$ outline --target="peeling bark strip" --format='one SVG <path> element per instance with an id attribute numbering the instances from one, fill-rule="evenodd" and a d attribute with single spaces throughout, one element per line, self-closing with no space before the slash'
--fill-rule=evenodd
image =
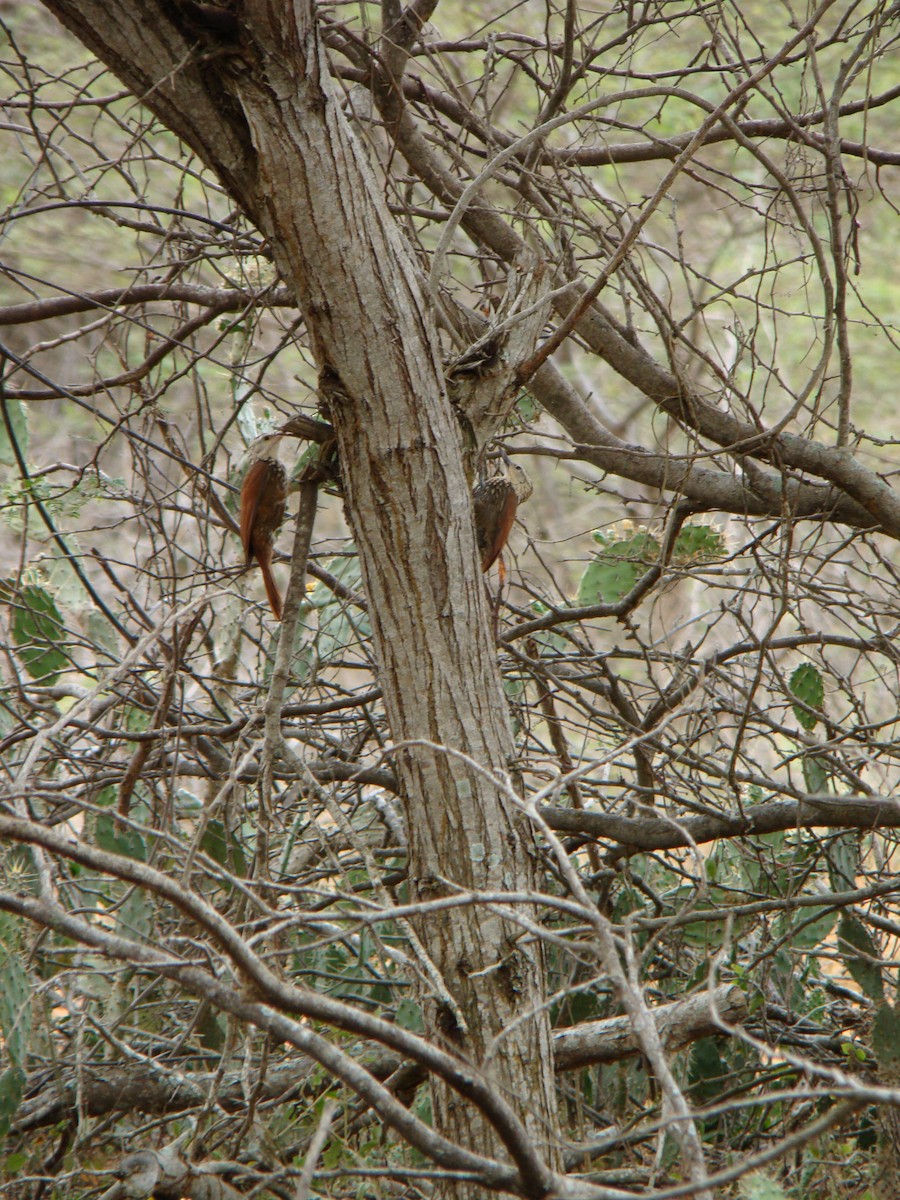
<path id="1" fill-rule="evenodd" d="M 398 755 L 410 831 L 410 872 L 414 897 L 434 896 L 448 885 L 466 890 L 535 890 L 536 860 L 529 826 L 506 802 L 485 771 L 506 771 L 513 749 L 478 564 L 460 429 L 444 385 L 432 305 L 419 288 L 416 263 L 398 231 L 334 95 L 311 3 L 283 6 L 251 1 L 244 6 L 239 38 L 212 62 L 195 54 L 196 29 L 175 26 L 171 9 L 152 2 L 76 3 L 62 0 L 49 6 L 176 132 L 195 149 L 268 237 L 279 269 L 298 297 L 331 398 L 330 416 L 337 434 L 347 510 L 360 556 L 390 729 L 396 742 L 429 741 L 457 753 L 410 746 Z M 538 1196 L 549 1187 L 549 1174 L 535 1147 L 555 1144 L 556 1115 L 550 1037 L 539 950 L 520 944 L 516 925 L 462 907 L 419 929 L 454 1009 L 431 1004 L 431 1017 L 465 1058 L 478 1065 L 499 1038 L 489 1069 L 500 1091 L 521 1108 L 522 1127 L 503 1129 L 504 1149 L 486 1119 L 445 1091 L 435 1092 L 435 1124 L 445 1135 L 479 1153 L 511 1157 L 522 1175 L 521 1190 Z"/>

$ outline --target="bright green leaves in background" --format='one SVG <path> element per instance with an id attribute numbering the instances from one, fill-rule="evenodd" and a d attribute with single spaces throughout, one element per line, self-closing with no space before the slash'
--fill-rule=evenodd
<path id="1" fill-rule="evenodd" d="M 883 1004 L 878 1007 L 873 1023 L 872 1036 L 872 1048 L 881 1070 L 889 1073 L 892 1082 L 900 1077 L 900 1024 L 900 1011 L 889 1004 Z"/>
<path id="2" fill-rule="evenodd" d="M 6 915 L 0 915 L 0 1026 L 8 1065 L 0 1074 L 0 1137 L 6 1134 L 10 1121 L 21 1101 L 25 1079 L 25 1068 L 32 1027 L 32 988 L 18 953 L 18 925 Z"/>
<path id="3" fill-rule="evenodd" d="M 62 616 L 51 594 L 44 588 L 34 585 L 26 585 L 16 593 L 10 582 L 0 582 L 0 597 L 11 606 L 11 631 L 22 665 L 29 676 L 47 686 L 55 685 L 68 664 L 68 659 L 60 647 L 64 640 L 65 628 Z"/>
<path id="4" fill-rule="evenodd" d="M 593 536 L 600 548 L 582 576 L 578 593 L 578 604 L 587 606 L 599 603 L 616 603 L 628 594 L 650 567 L 658 565 L 662 547 L 657 538 L 645 530 L 637 530 L 625 536 L 595 532 Z M 723 533 L 711 525 L 685 525 L 675 539 L 671 561 L 679 566 L 721 558 L 725 552 L 725 539 Z"/>
<path id="5" fill-rule="evenodd" d="M 245 878 L 249 872 L 243 847 L 234 832 L 226 827 L 222 821 L 211 817 L 207 822 L 200 844 L 203 851 L 214 861 L 232 873 Z"/>
<path id="6" fill-rule="evenodd" d="M 799 665 L 793 672 L 789 681 L 789 691 L 796 701 L 792 705 L 793 713 L 805 732 L 812 733 L 821 718 L 817 715 L 824 709 L 824 680 L 818 668 L 809 661 Z M 810 793 L 821 793 L 829 790 L 831 772 L 825 756 L 808 747 L 804 751 L 802 761 L 805 786 Z"/>
<path id="7" fill-rule="evenodd" d="M 841 917 L 838 926 L 838 947 L 842 960 L 850 975 L 869 999 L 881 1002 L 884 998 L 884 987 L 881 968 L 878 961 L 880 957 L 879 951 L 872 935 L 863 922 L 854 916 L 845 913 Z"/>
<path id="8" fill-rule="evenodd" d="M 824 683 L 821 673 L 812 663 L 806 662 L 797 667 L 791 676 L 789 684 L 791 693 L 799 703 L 793 705 L 794 714 L 804 729 L 809 732 L 813 730 L 820 719 L 816 714 L 822 711 L 824 703 Z"/>
<path id="9" fill-rule="evenodd" d="M 862 920 L 851 912 L 843 912 L 837 926 L 837 946 L 839 957 L 850 977 L 870 1000 L 883 1006 L 885 996 L 884 981 L 879 949 L 874 937 Z M 813 663 L 803 662 L 790 675 L 789 690 L 795 701 L 792 705 L 794 715 L 806 734 L 812 733 L 821 719 L 819 715 L 824 710 L 825 690 L 823 675 Z M 832 834 L 827 840 L 825 852 L 830 887 L 837 893 L 852 891 L 856 888 L 860 865 L 860 834 L 854 830 Z M 824 753 L 806 747 L 803 756 L 804 781 L 811 794 L 830 790 L 831 772 Z"/>
<path id="10" fill-rule="evenodd" d="M 138 832 L 119 821 L 110 813 L 103 812 L 96 816 L 94 822 L 94 834 L 96 845 L 102 850 L 142 862 L 147 860 L 147 850 L 144 840 Z"/>
<path id="11" fill-rule="evenodd" d="M 307 603 L 309 610 L 317 612 L 317 633 L 314 639 L 315 656 L 320 664 L 325 665 L 339 661 L 349 652 L 360 653 L 364 641 L 371 636 L 371 628 L 368 616 L 362 609 L 354 607 L 320 581 L 308 595 Z M 361 570 L 358 559 L 354 556 L 333 558 L 326 567 L 341 584 L 355 592 L 362 592 Z"/>
<path id="12" fill-rule="evenodd" d="M 578 604 L 589 605 L 599 602 L 615 603 L 629 593 L 654 559 L 654 554 L 658 552 L 658 544 L 648 534 L 641 534 L 622 542 L 614 542 L 606 545 L 588 566 L 582 577 L 578 593 Z M 596 540 L 600 540 L 600 535 L 595 535 Z"/>
<path id="13" fill-rule="evenodd" d="M 27 414 L 25 407 L 21 401 L 4 400 L 5 419 L 0 419 L 0 464 L 4 467 L 16 467 L 18 463 L 14 445 L 9 436 L 10 428 L 15 443 L 23 457 L 27 459 L 28 452 L 29 436 Z M 10 425 L 8 430 L 7 419 Z"/>
<path id="14" fill-rule="evenodd" d="M 769 1177 L 760 1173 L 754 1173 L 741 1180 L 739 1187 L 741 1197 L 745 1200 L 785 1200 L 786 1193 L 777 1182 Z"/>

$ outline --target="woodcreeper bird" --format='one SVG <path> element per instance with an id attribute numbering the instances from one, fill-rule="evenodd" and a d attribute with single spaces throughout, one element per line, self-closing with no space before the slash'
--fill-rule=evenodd
<path id="1" fill-rule="evenodd" d="M 514 522 L 518 506 L 531 496 L 533 487 L 526 473 L 504 455 L 505 469 L 503 473 L 482 481 L 474 487 L 472 495 L 477 542 L 483 572 L 488 571 L 503 550 Z"/>
<path id="2" fill-rule="evenodd" d="M 288 433 L 294 436 L 309 436 L 308 432 L 286 427 L 280 431 L 256 439 L 248 449 L 246 470 L 240 492 L 240 535 L 248 567 L 256 559 L 260 567 L 267 596 L 276 621 L 282 617 L 282 599 L 272 571 L 272 555 L 274 539 L 284 519 L 287 495 L 287 473 L 278 456 L 281 439 Z M 477 544 L 483 571 L 487 571 L 499 557 L 507 541 L 519 505 L 530 497 L 533 487 L 525 472 L 504 455 L 504 472 L 480 482 L 474 487 L 472 495 Z"/>
<path id="3" fill-rule="evenodd" d="M 268 600 L 276 620 L 281 620 L 282 604 L 280 592 L 272 571 L 272 551 L 274 539 L 284 519 L 287 495 L 287 473 L 278 456 L 282 432 L 258 437 L 248 449 L 247 460 L 249 464 L 242 483 L 240 497 L 240 535 L 248 566 L 256 559 L 260 567 Z"/>

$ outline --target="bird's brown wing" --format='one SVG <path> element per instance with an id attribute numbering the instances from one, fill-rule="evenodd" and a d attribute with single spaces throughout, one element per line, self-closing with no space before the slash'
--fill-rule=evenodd
<path id="1" fill-rule="evenodd" d="M 518 504 L 515 488 L 507 479 L 495 478 L 478 485 L 473 492 L 473 503 L 478 547 L 483 571 L 487 571 L 494 563 L 505 545 L 514 522 Z"/>
<path id="2" fill-rule="evenodd" d="M 252 537 L 260 501 L 266 491 L 267 477 L 272 465 L 267 459 L 260 459 L 249 468 L 242 483 L 240 498 L 240 535 L 247 565 L 251 564 L 254 554 Z"/>

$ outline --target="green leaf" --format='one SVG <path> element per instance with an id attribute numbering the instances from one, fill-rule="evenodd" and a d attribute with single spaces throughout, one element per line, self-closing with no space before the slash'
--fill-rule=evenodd
<path id="1" fill-rule="evenodd" d="M 712 525 L 698 525 L 690 524 L 682 527 L 675 539 L 672 556 L 678 561 L 702 559 L 706 560 L 720 558 L 726 553 L 726 543 L 723 534 Z"/>
<path id="2" fill-rule="evenodd" d="M 426 1083 L 418 1088 L 413 1102 L 412 1109 L 413 1113 L 424 1123 L 430 1127 L 433 1123 L 433 1115 L 431 1097 L 431 1089 Z"/>
<path id="3" fill-rule="evenodd" d="M 900 1063 L 900 1012 L 889 1004 L 885 1003 L 877 1008 L 872 1031 L 872 1049 L 881 1070 L 896 1068 Z"/>
<path id="4" fill-rule="evenodd" d="M 541 410 L 540 406 L 536 399 L 528 391 L 522 391 L 515 401 L 515 407 L 518 415 L 523 422 L 529 423 L 537 417 Z"/>
<path id="5" fill-rule="evenodd" d="M 602 1018 L 605 1014 L 606 998 L 596 993 L 592 987 L 567 991 L 559 1002 L 551 1007 L 553 1027 L 567 1027 L 577 1025 L 587 1021 Z"/>
<path id="6" fill-rule="evenodd" d="M 813 752 L 804 755 L 802 762 L 802 767 L 805 787 L 809 793 L 822 793 L 830 790 L 829 786 L 831 777 L 831 772 L 826 760 L 823 755 Z"/>
<path id="7" fill-rule="evenodd" d="M 115 629 L 110 620 L 107 616 L 92 608 L 87 614 L 86 620 L 88 639 L 114 657 L 118 657 L 120 648 Z"/>
<path id="8" fill-rule="evenodd" d="M 642 573 L 641 569 L 635 563 L 598 558 L 589 564 L 580 582 L 578 594 L 578 604 L 585 606 L 594 604 L 599 601 L 606 603 L 615 603 L 629 593 Z"/>
<path id="9" fill-rule="evenodd" d="M 725 935 L 725 928 L 723 922 L 705 921 L 687 923 L 683 928 L 683 936 L 688 943 L 708 952 L 719 949 L 723 943 Z M 709 905 L 697 904 L 695 911 L 701 911 L 708 910 Z M 705 963 L 703 971 L 707 970 Z"/>
<path id="10" fill-rule="evenodd" d="M 217 1052 L 221 1051 L 225 1044 L 226 1038 L 225 1030 L 216 1012 L 211 1006 L 207 1005 L 196 1027 L 201 1045 L 207 1049 Z"/>
<path id="11" fill-rule="evenodd" d="M 0 1027 L 10 1061 L 16 1067 L 24 1066 L 32 1029 L 32 1001 L 30 981 L 18 955 L 4 945 L 0 947 Z"/>
<path id="12" fill-rule="evenodd" d="M 420 1006 L 414 1001 L 410 999 L 404 999 L 399 1002 L 396 1012 L 395 1022 L 398 1027 L 419 1034 L 424 1033 L 424 1023 Z"/>
<path id="13" fill-rule="evenodd" d="M 244 877 L 247 873 L 247 866 L 242 847 L 231 831 L 227 830 L 222 822 L 211 818 L 201 838 L 201 848 L 209 857 L 235 874 Z"/>
<path id="14" fill-rule="evenodd" d="M 881 966 L 867 959 L 880 959 L 880 954 L 878 948 L 865 925 L 855 917 L 843 913 L 838 926 L 838 949 L 851 976 L 869 998 L 875 1000 L 884 1000 L 884 990 Z M 854 955 L 853 950 L 861 951 Z"/>
<path id="15" fill-rule="evenodd" d="M 821 674 L 813 664 L 807 662 L 798 666 L 792 674 L 789 683 L 789 688 L 792 695 L 806 707 L 796 704 L 792 706 L 798 721 L 808 731 L 814 729 L 819 719 L 809 709 L 821 711 L 824 703 L 824 684 Z"/>
<path id="16" fill-rule="evenodd" d="M 147 859 L 145 841 L 138 832 L 123 825 L 112 814 L 104 812 L 95 817 L 95 840 L 98 847 L 107 852 L 124 856 L 144 863 Z"/>
<path id="17" fill-rule="evenodd" d="M 124 705 L 121 710 L 125 731 L 133 733 L 143 733 L 149 728 L 150 722 L 150 715 L 144 710 L 132 705 Z"/>
<path id="18" fill-rule="evenodd" d="M 290 470 L 290 476 L 291 480 L 299 480 L 305 471 L 307 467 L 317 461 L 320 453 L 320 447 L 317 443 L 311 442 L 302 452 Z"/>
<path id="19" fill-rule="evenodd" d="M 221 865 L 228 866 L 228 836 L 224 825 L 220 820 L 210 819 L 201 839 L 201 848 L 208 856 Z"/>
<path id="20" fill-rule="evenodd" d="M 852 890 L 856 887 L 856 879 L 860 867 L 859 834 L 853 830 L 834 835 L 825 846 L 831 887 L 837 892 Z"/>
<path id="21" fill-rule="evenodd" d="M 26 1077 L 24 1072 L 19 1066 L 11 1066 L 0 1074 L 0 1136 L 4 1136 L 8 1131 L 11 1119 L 17 1110 L 22 1099 Z"/>
<path id="22" fill-rule="evenodd" d="M 21 401 L 13 400 L 5 400 L 5 406 L 16 443 L 23 458 L 27 460 L 29 442 L 27 412 L 25 407 Z M 17 467 L 17 459 L 7 431 L 6 422 L 0 415 L 0 464 L 7 467 Z"/>
<path id="23" fill-rule="evenodd" d="M 328 561 L 326 568 L 333 576 L 352 590 L 361 590 L 361 570 L 358 558 L 354 553 L 336 557 Z M 345 604 L 343 600 L 335 595 L 329 586 L 324 582 L 319 581 L 309 594 L 308 601 L 315 608 L 324 608 L 334 604 Z"/>
<path id="24" fill-rule="evenodd" d="M 804 909 L 802 913 L 801 927 L 790 934 L 790 944 L 793 948 L 809 950 L 823 943 L 829 935 L 837 922 L 838 916 L 834 910 L 829 911 L 825 909 Z"/>
<path id="25" fill-rule="evenodd" d="M 147 896 L 140 888 L 133 887 L 123 903 L 116 908 L 116 934 L 141 942 L 148 942 L 153 926 L 154 910 Z"/>
<path id="26" fill-rule="evenodd" d="M 594 538 L 602 548 L 587 568 L 579 585 L 578 602 L 583 605 L 595 604 L 599 598 L 605 603 L 614 603 L 627 595 L 648 567 L 659 559 L 660 547 L 658 542 L 651 534 L 641 531 L 629 537 L 614 540 L 601 533 L 595 533 Z"/>
<path id="27" fill-rule="evenodd" d="M 318 621 L 318 633 L 315 640 L 316 651 L 320 662 L 327 663 L 343 657 L 348 647 L 357 645 L 371 634 L 371 625 L 367 614 L 359 610 L 342 598 L 336 596 L 324 583 L 319 583 L 309 595 L 308 602 L 311 607 L 319 610 Z M 361 591 L 361 572 L 358 558 L 354 556 L 333 559 L 327 567 L 341 582 L 354 591 Z"/>
<path id="28" fill-rule="evenodd" d="M 700 1038 L 691 1048 L 688 1077 L 693 1095 L 698 1103 L 711 1101 L 720 1095 L 726 1085 L 731 1086 L 731 1073 L 722 1058 L 715 1037 Z"/>
<path id="29" fill-rule="evenodd" d="M 796 956 L 791 954 L 783 947 L 774 952 L 771 958 L 771 976 L 777 990 L 781 992 L 786 1004 L 790 1008 L 798 1007 L 799 1001 L 803 991 L 802 985 L 803 981 L 797 969 Z"/>
<path id="30" fill-rule="evenodd" d="M 617 558 L 638 561 L 646 564 L 657 561 L 660 553 L 660 545 L 656 538 L 644 530 L 639 530 L 626 536 L 614 536 L 597 531 L 593 535 L 594 541 L 601 547 L 597 555 L 610 559 Z M 630 522 L 624 524 L 630 528 Z"/>
<path id="31" fill-rule="evenodd" d="M 68 659 L 58 646 L 66 638 L 63 620 L 50 593 L 35 585 L 28 585 L 21 590 L 12 606 L 12 632 L 23 666 L 32 679 L 40 680 L 44 685 L 51 686 L 57 682 L 60 674 L 68 666 Z"/>
<path id="32" fill-rule="evenodd" d="M 739 1188 L 741 1196 L 748 1200 L 787 1200 L 785 1192 L 777 1182 L 760 1173 L 754 1173 L 740 1181 Z"/>
<path id="33" fill-rule="evenodd" d="M 321 1158 L 322 1166 L 327 1170 L 335 1170 L 341 1167 L 343 1162 L 344 1148 L 339 1139 L 331 1138 L 322 1153 Z M 296 1160 L 299 1167 L 302 1167 L 302 1162 L 300 1158 Z"/>

